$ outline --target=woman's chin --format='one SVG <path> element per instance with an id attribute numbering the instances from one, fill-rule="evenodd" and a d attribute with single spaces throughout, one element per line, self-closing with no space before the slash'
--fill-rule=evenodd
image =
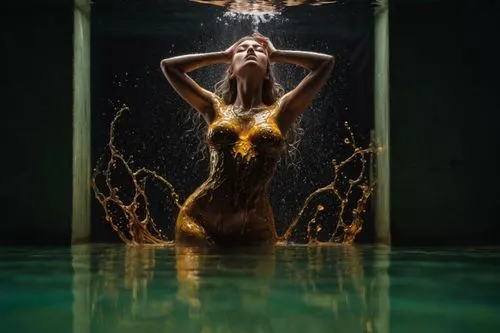
<path id="1" fill-rule="evenodd" d="M 251 75 L 253 76 L 261 74 L 264 76 L 265 74 L 256 61 L 247 61 L 241 68 L 239 71 L 240 76 L 247 77 L 245 76 Z M 258 72 L 263 72 L 261 73 Z"/>

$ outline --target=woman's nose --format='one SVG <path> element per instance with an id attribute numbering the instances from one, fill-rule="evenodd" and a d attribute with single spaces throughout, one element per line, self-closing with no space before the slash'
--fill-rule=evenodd
<path id="1" fill-rule="evenodd" d="M 255 51 L 253 47 L 249 47 L 247 50 L 247 53 L 251 53 L 255 54 Z"/>

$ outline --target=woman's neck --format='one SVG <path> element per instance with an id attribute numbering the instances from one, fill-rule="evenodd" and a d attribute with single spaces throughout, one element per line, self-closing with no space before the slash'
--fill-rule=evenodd
<path id="1" fill-rule="evenodd" d="M 243 80 L 237 79 L 237 97 L 235 101 L 234 106 L 241 107 L 245 110 L 253 108 L 262 106 L 263 103 L 262 98 L 262 80 Z"/>

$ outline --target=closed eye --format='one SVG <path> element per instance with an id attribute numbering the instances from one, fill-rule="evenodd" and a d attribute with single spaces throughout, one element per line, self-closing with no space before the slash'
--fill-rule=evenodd
<path id="1" fill-rule="evenodd" d="M 235 51 L 238 52 L 242 52 L 248 49 L 251 46 L 246 45 L 242 45 Z M 254 47 L 254 51 L 263 52 L 265 52 L 261 45 Z"/>

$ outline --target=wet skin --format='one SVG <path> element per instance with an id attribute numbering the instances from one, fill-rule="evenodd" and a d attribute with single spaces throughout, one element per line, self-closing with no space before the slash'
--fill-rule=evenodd
<path id="1" fill-rule="evenodd" d="M 203 115 L 208 124 L 207 143 L 210 154 L 210 171 L 208 179 L 190 196 L 182 206 L 176 222 L 175 239 L 177 243 L 191 245 L 244 246 L 251 245 L 275 245 L 277 238 L 274 218 L 268 195 L 270 182 L 275 172 L 279 158 L 285 147 L 285 135 L 292 124 L 307 108 L 325 83 L 335 65 L 333 56 L 318 53 L 301 51 L 277 50 L 267 37 L 257 33 L 249 37 L 244 37 L 225 51 L 181 56 L 162 60 L 161 68 L 168 81 L 181 97 Z M 295 64 L 311 71 L 297 87 L 278 99 L 269 100 L 269 90 L 264 97 L 264 83 L 271 87 L 270 62 Z M 230 83 L 231 101 L 222 98 L 200 87 L 187 73 L 212 64 L 229 64 L 226 81 Z"/>
<path id="2" fill-rule="evenodd" d="M 217 116 L 214 122 L 209 126 L 207 138 L 210 152 L 210 173 L 208 179 L 187 199 L 178 216 L 176 227 L 176 241 L 181 243 L 196 244 L 240 245 L 273 244 L 277 239 L 273 214 L 268 195 L 268 185 L 274 174 L 279 157 L 285 147 L 283 135 L 276 122 L 276 118 L 279 108 L 279 102 L 271 106 L 252 110 L 250 114 L 240 116 L 232 105 L 225 105 L 221 99 L 217 107 Z"/>

